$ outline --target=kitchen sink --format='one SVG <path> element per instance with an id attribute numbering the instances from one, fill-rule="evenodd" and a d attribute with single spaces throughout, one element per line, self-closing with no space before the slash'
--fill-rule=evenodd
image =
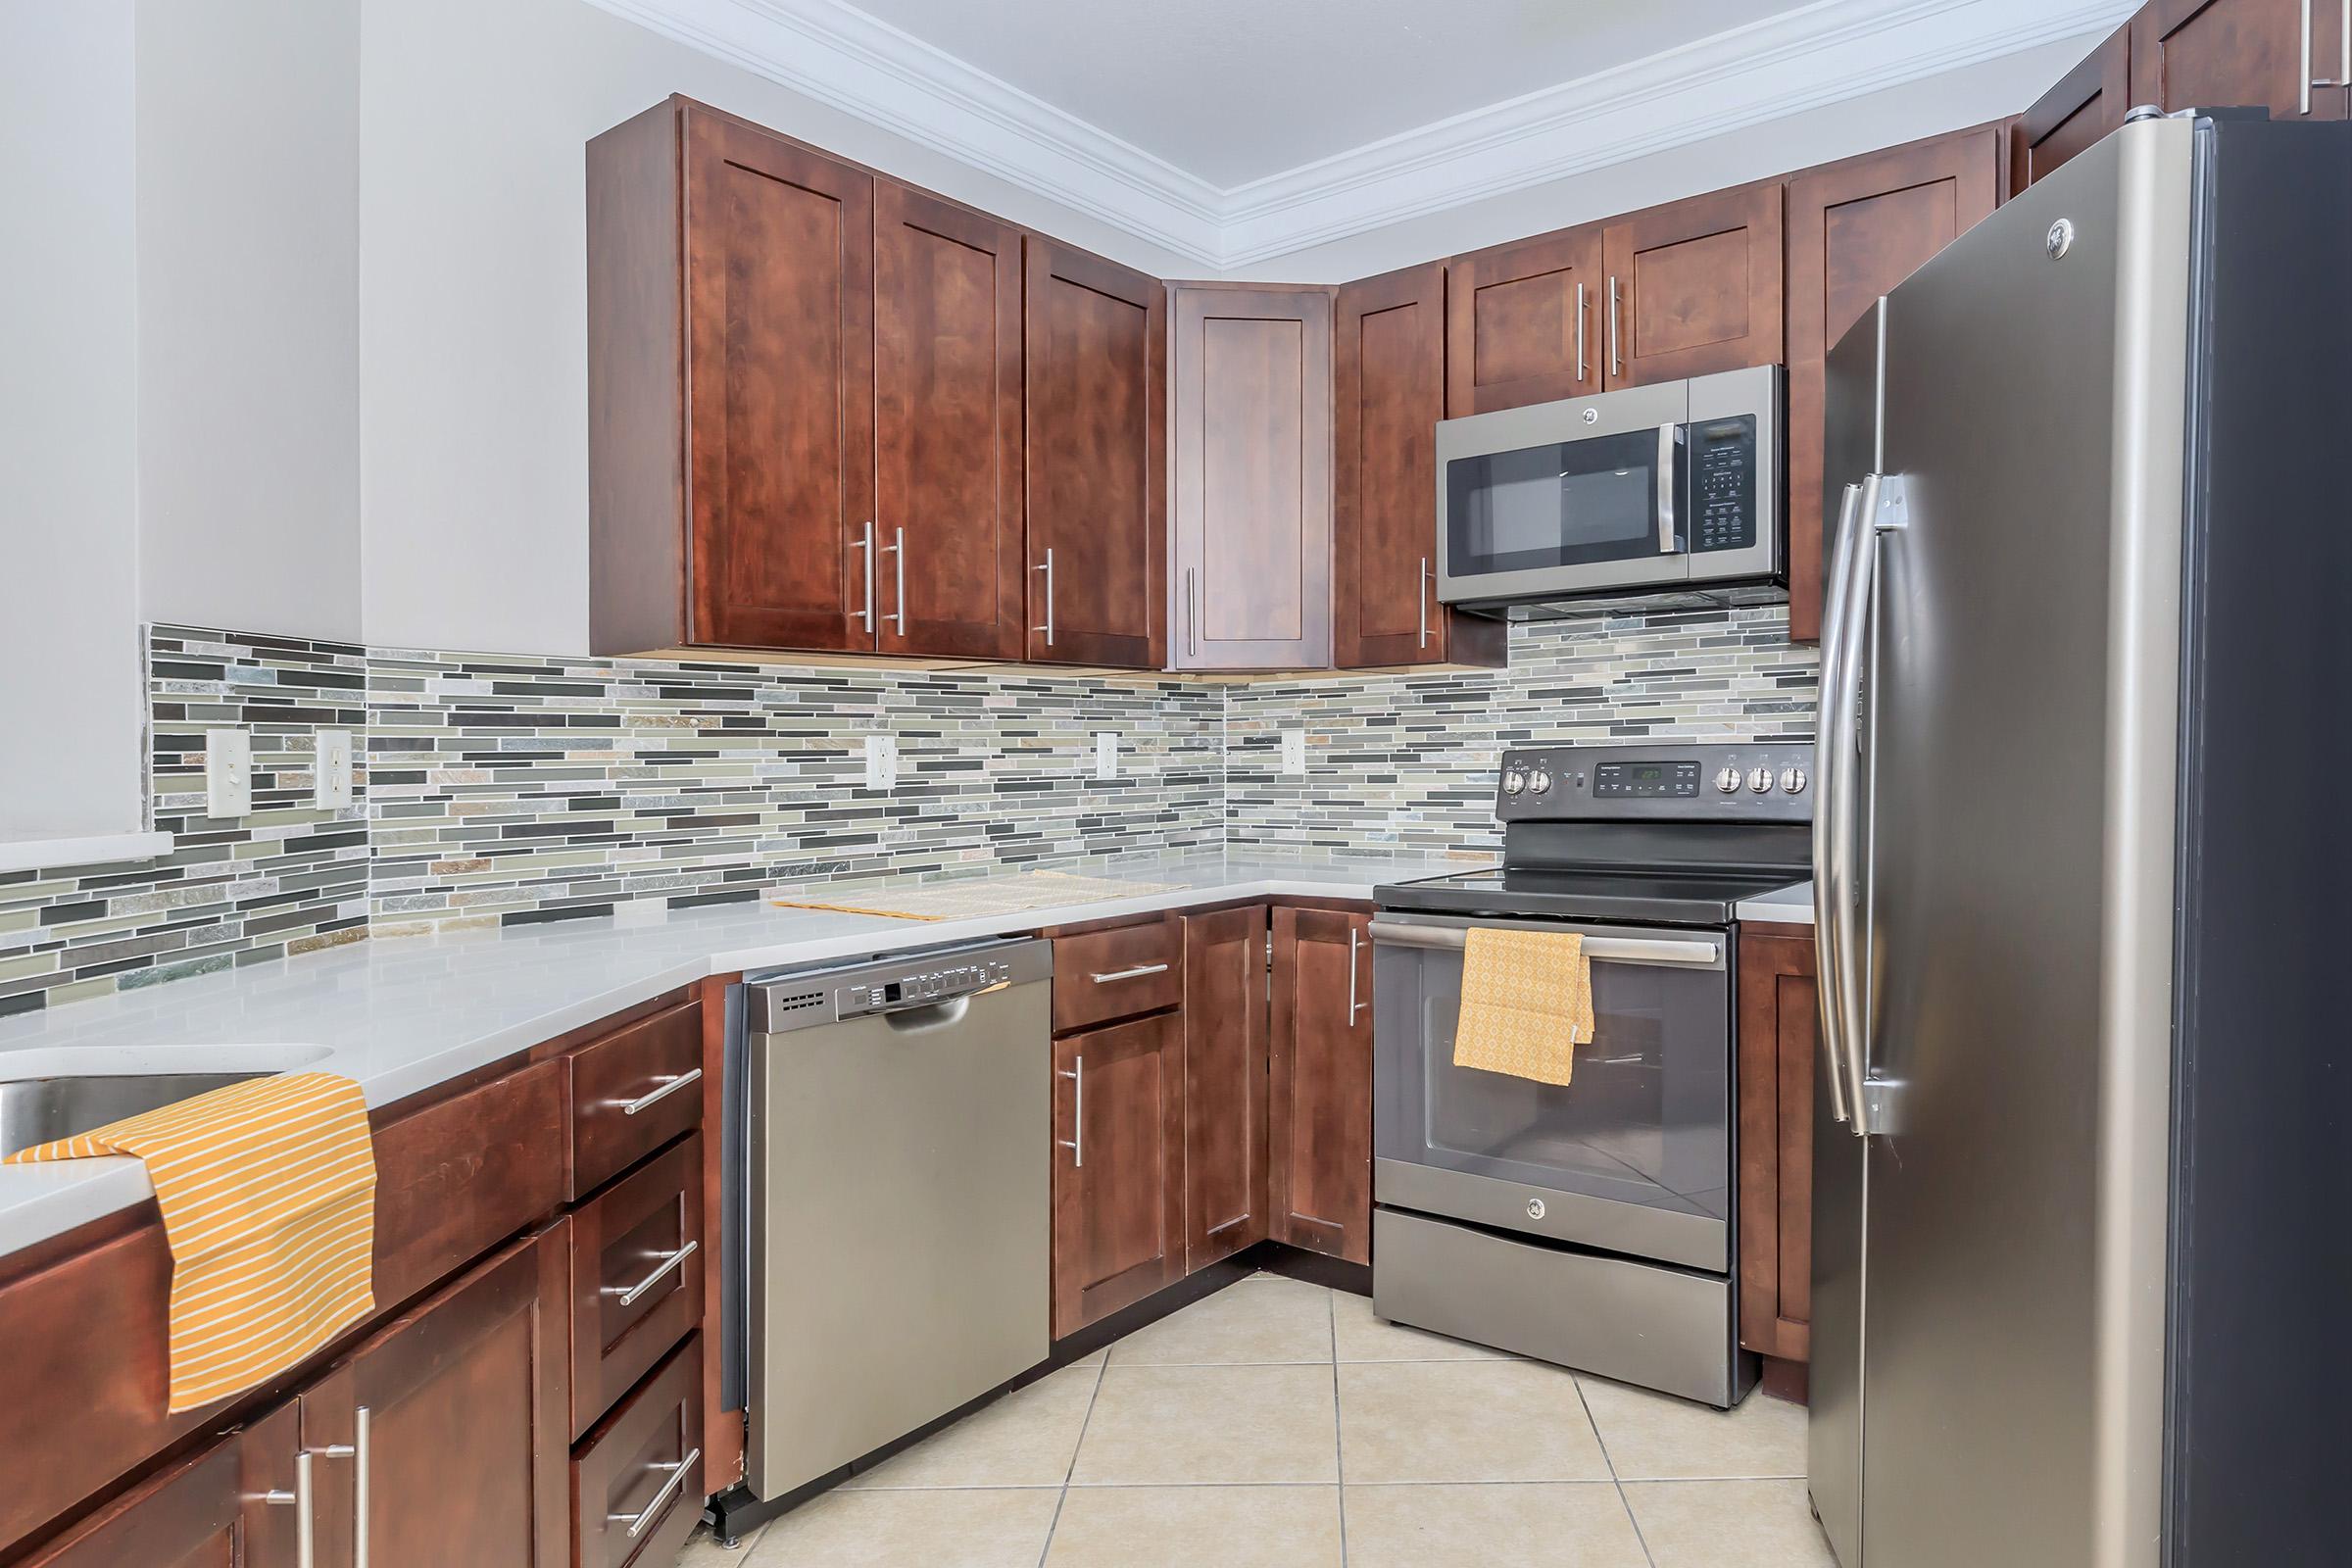
<path id="1" fill-rule="evenodd" d="M 84 1133 L 104 1125 L 239 1082 L 270 1075 L 263 1071 L 67 1075 L 0 1081 L 0 1158 L 29 1147 Z"/>

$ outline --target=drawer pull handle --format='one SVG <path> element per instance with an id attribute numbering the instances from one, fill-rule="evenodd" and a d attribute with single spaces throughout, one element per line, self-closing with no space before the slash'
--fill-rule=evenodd
<path id="1" fill-rule="evenodd" d="M 1098 985 L 1144 977 L 1166 972 L 1172 966 L 1167 962 L 1157 962 L 1107 972 L 1096 972 L 1091 974 L 1092 982 Z"/>
<path id="2" fill-rule="evenodd" d="M 618 1298 L 621 1306 L 632 1305 L 656 1285 L 681 1265 L 698 1250 L 699 1243 L 690 1239 L 679 1250 L 662 1255 L 662 1260 L 652 1272 L 632 1287 L 606 1286 L 601 1289 L 603 1295 Z"/>
<path id="3" fill-rule="evenodd" d="M 685 1073 L 662 1079 L 654 1090 L 634 1100 L 606 1102 L 608 1105 L 617 1106 L 625 1116 L 635 1116 L 671 1094 L 703 1078 L 703 1069 L 696 1067 Z"/>
<path id="4" fill-rule="evenodd" d="M 608 1514 L 608 1521 L 612 1523 L 627 1523 L 627 1538 L 635 1540 L 658 1519 L 675 1497 L 688 1472 L 700 1459 L 701 1451 L 698 1446 L 673 1465 L 654 1468 L 668 1468 L 669 1474 L 667 1480 L 642 1512 L 635 1515 L 623 1514 Z"/>

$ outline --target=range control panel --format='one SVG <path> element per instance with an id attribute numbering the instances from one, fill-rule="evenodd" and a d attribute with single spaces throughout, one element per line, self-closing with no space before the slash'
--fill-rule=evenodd
<path id="1" fill-rule="evenodd" d="M 1497 786 L 1496 816 L 1502 821 L 1639 819 L 1809 821 L 1814 811 L 1813 747 L 1810 742 L 1770 742 L 1663 745 L 1512 748 L 1503 755 Z"/>

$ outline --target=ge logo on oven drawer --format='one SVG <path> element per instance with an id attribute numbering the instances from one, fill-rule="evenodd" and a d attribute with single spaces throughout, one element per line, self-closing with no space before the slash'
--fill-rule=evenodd
<path id="1" fill-rule="evenodd" d="M 1529 1218 L 1535 1220 L 1541 1220 L 1545 1216 L 1546 1208 L 1544 1201 L 1539 1198 L 1531 1198 L 1526 1204 L 1526 1212 Z"/>

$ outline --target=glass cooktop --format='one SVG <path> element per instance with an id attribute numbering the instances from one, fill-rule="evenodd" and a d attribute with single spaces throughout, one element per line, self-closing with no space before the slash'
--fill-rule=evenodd
<path id="1" fill-rule="evenodd" d="M 1805 879 L 1804 867 L 1731 871 L 1503 866 L 1380 887 L 1375 896 L 1382 907 L 1510 917 L 1642 921 L 1696 925 L 1731 924 L 1737 903 L 1784 889 Z"/>

